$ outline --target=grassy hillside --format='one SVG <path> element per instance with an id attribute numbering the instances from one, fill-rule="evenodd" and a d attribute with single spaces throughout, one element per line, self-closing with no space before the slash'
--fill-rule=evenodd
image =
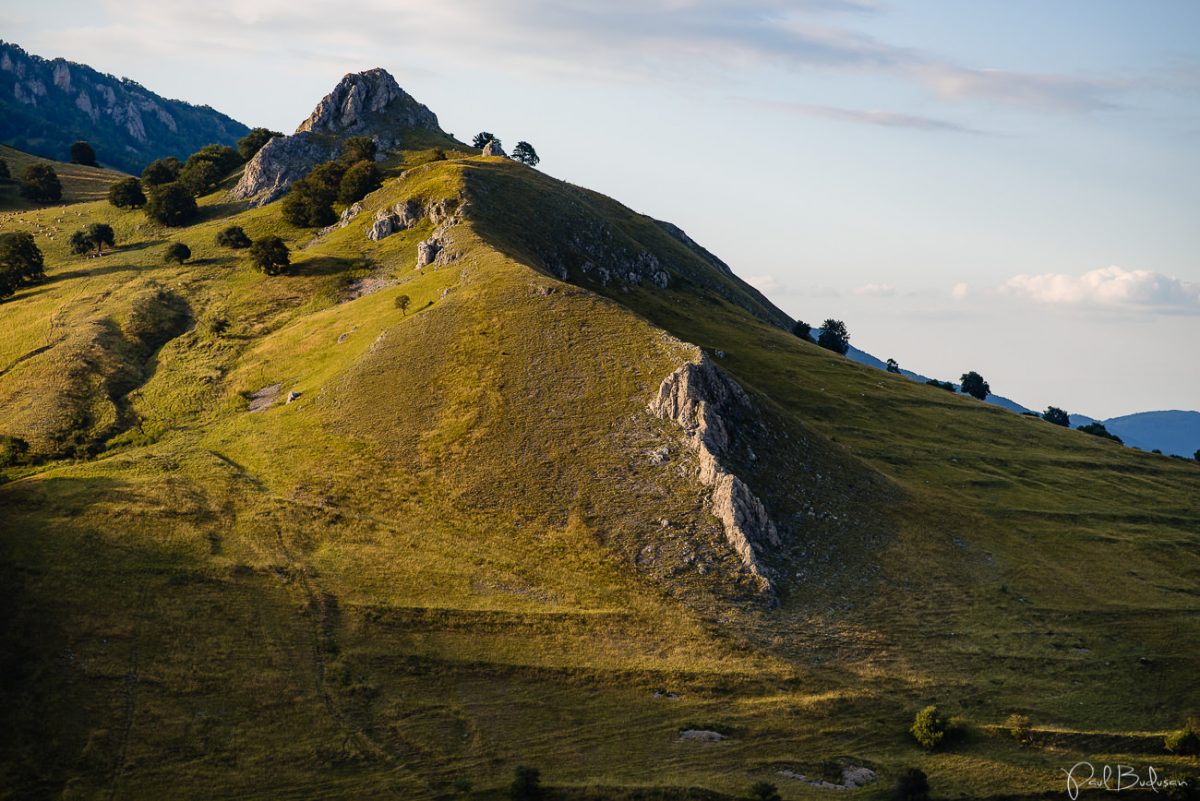
<path id="1" fill-rule="evenodd" d="M 283 225 L 276 205 L 253 210 L 210 195 L 199 223 L 172 231 L 98 201 L 70 207 L 71 219 L 113 224 L 121 249 L 100 259 L 77 259 L 43 230 L 62 210 L 30 212 L 0 223 L 35 231 L 50 277 L 0 306 L 0 433 L 25 437 L 43 460 L 7 470 L 0 492 L 0 578 L 2 586 L 0 798 L 442 798 L 496 795 L 517 764 L 537 765 L 555 787 L 696 788 L 733 795 L 766 778 L 790 800 L 830 795 L 779 770 L 815 776 L 830 759 L 871 768 L 881 777 L 854 795 L 882 799 L 902 767 L 922 766 L 940 798 L 1061 791 L 1062 769 L 1082 758 L 1194 771 L 1182 758 L 1161 754 L 1161 735 L 1200 705 L 1194 674 L 1200 605 L 1200 468 L 1128 450 L 850 363 L 784 333 L 781 313 L 678 234 L 609 200 L 503 160 L 409 151 L 349 225 L 322 236 Z M 754 460 L 734 466 L 772 511 L 786 543 L 768 557 L 780 580 L 777 608 L 757 597 L 711 514 L 678 430 L 645 412 L 661 381 L 700 347 L 751 392 L 764 421 Z M 431 220 L 375 243 L 365 238 L 376 211 L 409 199 L 457 210 L 464 221 L 445 230 L 448 264 L 415 270 L 417 244 L 435 230 Z M 212 239 L 227 224 L 288 239 L 294 271 L 266 278 Z M 923 754 L 905 733 L 914 711 L 930 702 L 961 718 L 971 732 L 944 753 Z M 671 274 L 667 289 L 601 281 L 597 267 L 646 253 Z M 993 728 L 1014 711 L 1034 719 L 1035 743 L 1024 747 Z M 167 242 L 187 242 L 195 258 L 181 267 L 161 262 Z M 718 743 L 680 739 L 687 728 L 722 732 Z"/>
<path id="2" fill-rule="evenodd" d="M 0 212 L 41 208 L 37 204 L 31 203 L 19 194 L 18 181 L 28 167 L 36 163 L 47 163 L 53 167 L 62 184 L 63 192 L 62 204 L 82 203 L 104 199 L 112 183 L 125 175 L 112 169 L 53 161 L 34 156 L 0 144 L 0 159 L 7 162 L 12 179 L 11 183 L 0 182 Z M 0 227 L 7 222 L 0 216 Z M 57 216 L 54 222 L 44 224 L 57 225 Z M 12 220 L 10 225 L 16 225 L 18 221 Z"/>

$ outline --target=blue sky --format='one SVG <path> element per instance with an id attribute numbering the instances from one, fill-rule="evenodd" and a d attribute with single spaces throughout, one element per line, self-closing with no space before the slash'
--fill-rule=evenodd
<path id="1" fill-rule="evenodd" d="M 1200 408 L 1200 179 L 1200 3 L 1087 1 L 677 0 L 357 1 L 347 9 L 308 0 L 44 1 L 0 7 L 0 35 L 46 57 L 62 56 L 138 80 L 161 94 L 212 105 L 247 123 L 291 131 L 344 73 L 382 65 L 462 139 L 484 128 L 511 143 L 523 138 L 536 145 L 548 173 L 607 193 L 640 211 L 678 223 L 791 314 L 816 324 L 828 316 L 846 320 L 856 345 L 910 369 L 949 380 L 972 368 L 985 375 L 995 390 L 1040 410 L 1050 403 L 1101 418 L 1151 408 Z"/>

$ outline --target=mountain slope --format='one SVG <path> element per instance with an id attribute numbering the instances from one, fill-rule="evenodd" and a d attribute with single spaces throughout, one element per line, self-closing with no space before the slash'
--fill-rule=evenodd
<path id="1" fill-rule="evenodd" d="M 246 126 L 211 108 L 164 98 L 133 81 L 99 73 L 88 66 L 59 59 L 47 60 L 27 52 L 15 44 L 0 41 L 0 142 L 49 159 L 66 159 L 71 144 L 79 139 L 91 142 L 100 163 L 136 175 L 152 160 L 170 155 L 182 160 L 203 146 L 212 143 L 232 145 L 249 130 Z"/>
<path id="2" fill-rule="evenodd" d="M 0 159 L 6 162 L 14 181 L 6 186 L 0 182 L 0 211 L 34 208 L 39 206 L 20 196 L 18 180 L 30 165 L 37 163 L 49 163 L 53 168 L 61 181 L 63 192 L 62 203 L 69 204 L 105 199 L 112 183 L 123 177 L 123 173 L 108 169 L 60 162 L 40 158 L 0 144 Z"/>
<path id="3" fill-rule="evenodd" d="M 1102 421 L 1109 431 L 1121 437 L 1125 443 L 1146 450 L 1160 449 L 1163 453 L 1191 457 L 1200 449 L 1200 412 L 1173 410 L 1136 413 Z"/>
<path id="4" fill-rule="evenodd" d="M 884 797 L 901 768 L 919 764 L 942 796 L 1060 791 L 1062 764 L 1097 755 L 1183 770 L 1183 759 L 1158 754 L 1162 732 L 1200 701 L 1193 678 L 1199 602 L 1200 471 L 858 365 L 791 336 L 784 315 L 676 229 L 522 165 L 412 136 L 383 163 L 389 178 L 341 226 L 322 233 L 285 226 L 276 207 L 209 195 L 196 225 L 166 230 L 100 202 L 73 206 L 82 221 L 110 222 L 124 248 L 101 259 L 78 259 L 40 232 L 50 278 L 0 306 L 0 433 L 25 437 L 46 461 L 7 469 L 0 488 L 1 672 L 7 725 L 0 730 L 0 797 L 445 798 L 469 778 L 481 799 L 499 793 L 517 764 L 537 765 L 556 787 L 691 788 L 741 795 L 752 780 L 772 780 L 790 800 L 825 793 L 780 771 L 814 775 L 833 758 L 879 773 L 863 797 Z M 227 224 L 288 239 L 295 267 L 287 276 L 263 277 L 212 239 Z M 922 754 L 905 735 L 914 710 L 935 701 L 978 733 L 946 753 Z M 986 729 L 1016 710 L 1033 716 L 1043 744 L 1025 748 Z M 167 241 L 185 241 L 195 257 L 182 267 L 161 262 Z M 379 239 L 366 235 L 401 212 L 412 225 Z M 680 736 L 690 729 L 722 733 L 718 744 Z M 738 549 L 741 530 L 768 589 Z M 35 231 L 59 210 L 29 213 Z"/>

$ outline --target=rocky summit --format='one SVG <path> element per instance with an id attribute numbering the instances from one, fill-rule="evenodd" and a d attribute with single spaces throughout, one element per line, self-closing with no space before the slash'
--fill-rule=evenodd
<path id="1" fill-rule="evenodd" d="M 401 144 L 407 133 L 419 130 L 440 132 L 436 115 L 403 90 L 386 70 L 378 68 L 359 73 L 347 74 L 332 91 L 321 100 L 308 118 L 299 125 L 293 135 L 271 139 L 248 163 L 241 178 L 231 192 L 232 198 L 260 205 L 274 201 L 314 166 L 338 155 L 341 141 L 350 136 L 369 136 L 375 141 L 381 155 Z"/>

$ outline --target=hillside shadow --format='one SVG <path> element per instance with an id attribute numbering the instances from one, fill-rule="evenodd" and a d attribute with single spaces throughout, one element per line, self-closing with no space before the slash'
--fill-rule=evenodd
<path id="1" fill-rule="evenodd" d="M 359 258 L 348 258 L 328 256 L 320 256 L 293 263 L 293 275 L 317 277 L 335 275 L 358 269 L 369 269 L 371 265 L 370 260 Z"/>
<path id="2" fill-rule="evenodd" d="M 144 240 L 132 243 L 122 245 L 114 252 L 124 252 L 139 251 L 167 243 L 165 239 L 153 239 L 151 240 Z"/>
<path id="3" fill-rule="evenodd" d="M 48 275 L 46 279 L 48 283 L 79 278 L 87 278 L 115 274 L 115 273 L 135 271 L 139 268 L 126 263 L 108 263 L 89 268 L 84 268 L 60 272 Z"/>

